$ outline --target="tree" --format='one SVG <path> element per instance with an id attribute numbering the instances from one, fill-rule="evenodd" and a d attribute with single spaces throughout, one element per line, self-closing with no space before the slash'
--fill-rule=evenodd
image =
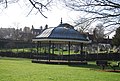
<path id="1" fill-rule="evenodd" d="M 98 40 L 100 38 L 104 38 L 104 34 L 105 36 L 104 31 L 104 26 L 100 23 L 96 25 L 96 29 L 97 31 L 96 32 Z"/>
<path id="2" fill-rule="evenodd" d="M 113 41 L 113 45 L 118 46 L 120 46 L 120 26 L 118 29 L 117 27 L 116 33 L 113 38 L 112 43 Z"/>
<path id="3" fill-rule="evenodd" d="M 24 0 L 23 2 L 25 3 L 26 1 L 28 5 L 29 4 L 33 5 L 32 6 L 32 7 L 29 13 L 28 12 L 28 16 L 35 8 L 37 10 L 36 15 L 39 11 L 40 14 L 46 18 L 48 17 L 43 14 L 44 10 L 49 10 L 48 7 L 50 7 L 50 2 L 51 4 L 53 0 Z M 1 4 L 3 8 L 7 8 L 8 6 L 8 4 L 16 3 L 20 1 L 21 0 L 0 0 L 0 6 Z M 29 3 L 27 2 L 29 1 Z M 30 7 L 29 6 L 29 8 L 30 8 Z"/>
<path id="4" fill-rule="evenodd" d="M 112 29 L 110 30 L 109 30 L 110 32 L 114 30 L 113 29 L 118 28 L 120 25 L 120 0 L 63 0 L 63 1 L 67 7 L 73 10 L 78 11 L 81 13 L 82 13 L 84 14 L 80 16 L 83 17 L 83 16 L 89 18 L 86 20 L 90 21 L 92 20 L 95 21 L 99 21 L 103 22 L 105 29 Z"/>
<path id="5" fill-rule="evenodd" d="M 78 27 L 78 31 L 83 32 L 88 31 L 90 27 L 90 24 L 94 21 L 90 20 L 92 21 L 87 21 L 87 18 L 80 18 L 80 19 L 75 21 L 74 23 L 76 24 L 75 27 Z"/>
<path id="6" fill-rule="evenodd" d="M 99 25 L 98 23 L 93 31 L 94 38 L 94 42 L 95 41 L 98 43 L 100 41 L 105 37 L 104 31 L 104 27 L 100 22 Z"/>

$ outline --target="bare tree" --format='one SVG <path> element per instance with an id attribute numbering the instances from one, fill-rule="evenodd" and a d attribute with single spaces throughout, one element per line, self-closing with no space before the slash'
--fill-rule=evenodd
<path id="1" fill-rule="evenodd" d="M 82 15 L 80 16 L 85 16 L 84 14 L 86 14 L 88 19 L 88 21 L 93 20 L 102 21 L 104 24 L 106 28 L 111 29 L 110 31 L 112 31 L 112 29 L 114 29 L 120 26 L 120 0 L 63 0 L 66 6 L 71 9 L 76 11 L 80 11 L 80 13 L 84 13 L 83 12 L 85 13 Z"/>
<path id="2" fill-rule="evenodd" d="M 94 34 L 95 38 L 99 40 L 100 39 L 104 38 L 105 36 L 104 32 L 104 28 L 103 24 L 99 23 L 100 24 L 97 24 L 94 30 Z"/>
<path id="3" fill-rule="evenodd" d="M 51 4 L 53 0 L 23 0 L 23 2 L 29 1 L 30 2 L 26 4 L 31 4 L 32 6 L 32 7 L 29 13 L 28 12 L 28 16 L 33 10 L 34 9 L 36 9 L 37 10 L 36 15 L 39 11 L 40 14 L 46 18 L 48 17 L 43 14 L 44 10 L 49 10 L 48 7 L 50 7 L 50 2 Z M 7 8 L 9 4 L 16 3 L 20 1 L 21 0 L 0 0 L 0 7 L 2 5 L 3 8 Z M 29 8 L 30 8 L 30 7 L 29 6 Z"/>
<path id="4" fill-rule="evenodd" d="M 77 20 L 73 23 L 77 24 L 74 26 L 78 28 L 78 31 L 83 32 L 85 32 L 89 30 L 90 29 L 90 25 L 93 21 L 94 20 L 88 21 L 88 19 L 86 18 L 81 18 Z"/>
<path id="5" fill-rule="evenodd" d="M 29 0 L 29 1 L 32 5 L 33 6 L 30 12 L 28 13 L 31 13 L 34 8 L 37 9 L 40 14 L 46 18 L 48 17 L 43 14 L 43 10 L 50 10 L 47 8 L 51 5 L 49 4 L 52 3 L 52 0 Z"/>
<path id="6" fill-rule="evenodd" d="M 19 1 L 20 0 L 0 0 L 0 5 L 1 5 L 5 8 L 9 7 L 8 6 L 8 4 L 15 3 Z"/>

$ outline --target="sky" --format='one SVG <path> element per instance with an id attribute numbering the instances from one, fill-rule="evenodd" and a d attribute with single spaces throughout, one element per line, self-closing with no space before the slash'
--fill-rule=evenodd
<path id="1" fill-rule="evenodd" d="M 49 27 L 54 27 L 58 25 L 59 25 L 59 24 L 61 20 L 62 17 L 63 24 L 64 23 L 68 23 L 72 24 L 73 23 L 73 19 L 76 19 L 80 13 L 73 11 L 67 9 L 59 6 L 55 6 L 51 8 L 50 9 L 50 10 L 44 12 L 45 16 L 49 17 L 48 18 L 44 18 L 39 12 L 37 15 L 35 14 L 36 10 L 34 9 L 31 14 L 28 15 L 29 11 L 31 10 L 31 6 L 25 5 L 21 2 L 16 3 L 10 4 L 9 4 L 7 8 L 5 9 L 1 9 L 0 12 L 0 27 L 5 28 L 11 27 L 12 29 L 14 26 L 14 29 L 17 25 L 18 28 L 22 28 L 26 26 L 29 27 L 33 26 L 32 25 L 36 28 L 40 28 L 38 27 L 42 26 L 44 27 L 47 23 Z"/>

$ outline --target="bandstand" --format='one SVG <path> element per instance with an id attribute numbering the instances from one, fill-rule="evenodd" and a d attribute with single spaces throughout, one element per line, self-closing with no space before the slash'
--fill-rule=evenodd
<path id="1" fill-rule="evenodd" d="M 37 47 L 36 45 L 37 53 L 36 58 L 32 60 L 32 62 L 43 63 L 58 63 L 62 64 L 63 62 L 63 64 L 72 63 L 74 64 L 79 62 L 79 64 L 82 60 L 82 62 L 86 59 L 79 59 L 80 58 L 78 57 L 83 58 L 85 57 L 81 57 L 84 55 L 83 50 L 83 46 L 89 43 L 90 43 L 90 41 L 88 37 L 86 36 L 88 35 L 82 34 L 76 30 L 75 30 L 73 26 L 67 23 L 62 23 L 62 20 L 61 23 L 56 27 L 51 27 L 45 30 L 39 35 L 32 39 L 32 41 L 36 43 Z M 71 53 L 71 49 L 73 49 L 73 47 L 77 47 L 77 52 L 79 52 L 76 57 L 78 58 L 78 59 L 74 59 L 74 55 L 72 54 Z M 68 54 L 64 54 L 64 52 L 63 52 L 59 54 L 55 54 L 55 49 L 58 48 L 58 51 L 66 49 L 67 53 Z M 43 52 L 44 49 L 44 54 Z"/>

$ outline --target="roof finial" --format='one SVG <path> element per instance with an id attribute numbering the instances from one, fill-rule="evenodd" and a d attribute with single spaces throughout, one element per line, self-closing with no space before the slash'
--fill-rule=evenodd
<path id="1" fill-rule="evenodd" d="M 60 24 L 62 24 L 62 18 L 61 16 L 61 20 Z"/>

